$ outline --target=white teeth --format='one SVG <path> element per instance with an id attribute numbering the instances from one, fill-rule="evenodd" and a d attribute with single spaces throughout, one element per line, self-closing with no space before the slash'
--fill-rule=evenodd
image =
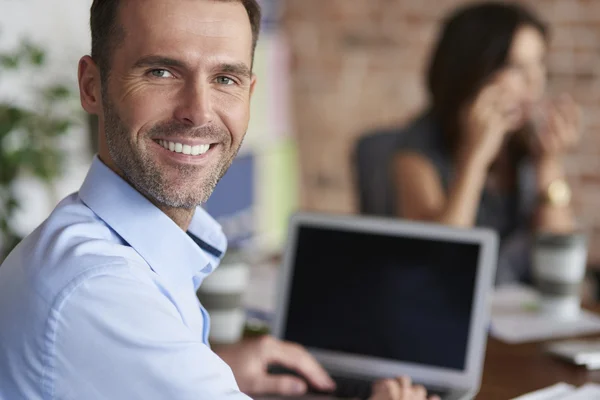
<path id="1" fill-rule="evenodd" d="M 164 140 L 158 140 L 158 143 L 164 148 L 173 152 L 182 153 L 186 155 L 190 155 L 195 156 L 205 154 L 210 148 L 210 144 L 201 145 L 197 145 L 193 146 L 180 143 L 172 142 Z"/>

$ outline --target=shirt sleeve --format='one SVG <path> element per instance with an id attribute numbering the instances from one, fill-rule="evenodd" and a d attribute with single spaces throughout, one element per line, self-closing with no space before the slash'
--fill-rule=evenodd
<path id="1" fill-rule="evenodd" d="M 54 346 L 50 369 L 54 375 L 51 399 L 173 399 L 180 400 L 249 399 L 240 392 L 230 368 L 215 354 L 182 321 L 174 305 L 154 287 L 150 283 L 142 282 L 124 268 L 109 273 L 87 279 L 73 290 L 55 314 L 56 324 Z"/>

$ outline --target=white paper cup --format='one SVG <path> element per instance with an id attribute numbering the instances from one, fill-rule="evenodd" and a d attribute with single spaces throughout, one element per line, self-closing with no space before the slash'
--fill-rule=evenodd
<path id="1" fill-rule="evenodd" d="M 579 314 L 581 301 L 580 296 L 581 286 L 585 276 L 587 259 L 587 241 L 585 235 L 580 233 L 566 234 L 555 234 L 541 233 L 536 238 L 533 251 L 533 276 L 535 285 L 540 294 L 540 309 L 543 314 L 566 319 L 576 318 Z"/>
<path id="2" fill-rule="evenodd" d="M 212 342 L 225 344 L 237 342 L 241 338 L 245 322 L 245 312 L 242 301 L 249 279 L 249 265 L 235 257 L 225 257 L 220 266 L 208 277 L 202 283 L 197 294 L 201 303 L 210 315 L 211 323 L 209 338 Z"/>

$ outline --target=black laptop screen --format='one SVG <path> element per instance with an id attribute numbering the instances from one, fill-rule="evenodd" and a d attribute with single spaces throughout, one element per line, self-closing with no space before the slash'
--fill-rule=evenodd
<path id="1" fill-rule="evenodd" d="M 311 347 L 459 370 L 465 370 L 466 353 L 480 245 L 476 244 L 329 230 L 315 227 L 300 227 L 298 234 L 286 325 L 284 329 L 284 338 Z"/>

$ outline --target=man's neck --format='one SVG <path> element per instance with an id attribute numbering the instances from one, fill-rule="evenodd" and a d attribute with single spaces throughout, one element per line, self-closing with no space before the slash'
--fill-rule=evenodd
<path id="1" fill-rule="evenodd" d="M 188 209 L 168 207 L 159 203 L 141 193 L 145 197 L 153 204 L 175 222 L 182 230 L 187 231 L 191 222 L 195 212 L 195 208 Z M 98 157 L 103 163 L 131 185 L 131 184 L 122 172 L 112 161 L 109 157 L 102 157 L 102 155 L 98 155 Z"/>
<path id="2" fill-rule="evenodd" d="M 153 204 L 173 220 L 182 230 L 187 231 L 194 215 L 195 209 L 174 208 L 168 207 L 154 203 L 151 199 L 149 199 Z"/>

